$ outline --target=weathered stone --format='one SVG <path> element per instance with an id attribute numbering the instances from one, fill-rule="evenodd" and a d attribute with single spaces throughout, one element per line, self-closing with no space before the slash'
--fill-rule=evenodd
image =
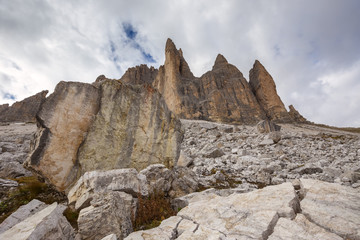
<path id="1" fill-rule="evenodd" d="M 147 183 L 149 187 L 149 191 L 150 193 L 154 192 L 163 193 L 169 192 L 171 188 L 171 184 L 173 180 L 173 173 L 167 168 L 164 165 L 160 164 L 154 164 L 149 166 L 145 169 L 141 171 L 140 170 L 140 174 L 145 175 L 147 180 Z"/>
<path id="2" fill-rule="evenodd" d="M 294 107 L 293 105 L 289 105 L 289 113 L 290 117 L 294 120 L 293 121 L 300 123 L 304 123 L 308 122 Z"/>
<path id="3" fill-rule="evenodd" d="M 26 160 L 27 156 L 30 151 L 30 140 L 33 139 L 33 136 L 37 128 L 35 124 L 24 124 L 12 123 L 5 126 L 0 126 L 0 178 L 16 178 L 24 176 L 30 176 L 33 174 L 24 168 L 22 164 Z"/>
<path id="4" fill-rule="evenodd" d="M 118 239 L 115 234 L 111 234 L 101 239 L 102 240 L 118 240 Z"/>
<path id="5" fill-rule="evenodd" d="M 218 158 L 224 155 L 224 152 L 220 149 L 216 149 L 211 152 L 205 155 L 204 156 L 204 157 L 211 158 Z"/>
<path id="6" fill-rule="evenodd" d="M 234 194 L 227 197 L 216 197 L 210 200 L 200 201 L 191 203 L 180 211 L 177 215 L 187 219 L 190 219 L 200 225 L 211 229 L 215 229 L 225 235 L 244 236 L 255 239 L 264 238 L 270 235 L 272 229 L 275 225 L 279 217 L 295 218 L 295 214 L 299 209 L 297 197 L 290 182 L 275 186 L 272 186 L 259 190 L 248 193 L 240 194 Z"/>
<path id="7" fill-rule="evenodd" d="M 175 216 L 167 219 L 161 222 L 160 226 L 156 228 L 144 231 L 140 231 L 132 233 L 127 237 L 126 236 L 125 240 L 154 240 L 158 239 L 165 240 L 170 240 L 175 238 L 176 236 L 176 228 L 179 223 L 182 219 L 181 217 Z"/>
<path id="8" fill-rule="evenodd" d="M 56 87 L 54 93 L 47 98 L 37 116 L 41 126 L 38 130 L 37 137 L 34 148 L 30 156 L 26 162 L 26 166 L 36 172 L 38 172 L 43 176 L 60 191 L 64 191 L 76 180 L 79 168 L 77 159 L 78 149 L 81 143 L 82 143 L 95 115 L 99 108 L 99 94 L 98 89 L 91 85 L 86 83 L 64 82 L 60 82 Z"/>
<path id="9" fill-rule="evenodd" d="M 198 185 L 199 185 L 197 176 L 196 175 L 191 169 L 184 167 L 175 167 L 172 171 L 173 175 L 173 179 L 171 184 L 171 188 L 169 192 L 170 197 L 174 198 L 178 197 L 194 192 L 198 189 Z"/>
<path id="10" fill-rule="evenodd" d="M 113 169 L 115 170 L 103 171 L 98 171 L 86 172 L 69 191 L 68 196 L 69 204 L 75 204 L 75 209 L 81 210 L 85 207 L 89 206 L 91 199 L 92 201 L 94 193 L 102 193 L 110 191 L 121 191 L 126 192 L 135 196 L 138 194 L 140 194 L 144 196 L 148 195 L 147 185 L 145 176 L 137 173 L 136 169 Z"/>
<path id="11" fill-rule="evenodd" d="M 344 239 L 337 235 L 326 230 L 307 220 L 305 216 L 301 214 L 297 214 L 296 219 L 292 220 L 285 218 L 280 218 L 275 226 L 274 231 L 267 240 L 283 240 L 287 239 L 296 240 L 311 240 L 315 239 L 328 240 L 339 240 Z"/>
<path id="12" fill-rule="evenodd" d="M 153 67 L 147 67 L 147 65 L 143 64 L 142 65 L 130 68 L 126 71 L 124 75 L 120 79 L 122 82 L 134 84 L 152 84 L 156 77 L 158 72 L 158 70 Z"/>
<path id="13" fill-rule="evenodd" d="M 31 200 L 28 204 L 24 205 L 19 208 L 2 222 L 0 225 L 0 233 L 2 233 L 6 231 L 22 221 L 40 211 L 46 207 L 48 206 L 44 203 L 36 199 Z"/>
<path id="14" fill-rule="evenodd" d="M 48 92 L 49 91 L 43 91 L 38 93 L 19 102 L 15 102 L 10 108 L 7 104 L 5 105 L 0 105 L 0 122 L 34 122 L 36 121 L 35 117 L 45 99 Z"/>
<path id="15" fill-rule="evenodd" d="M 301 202 L 301 206 L 302 212 L 310 222 L 314 223 L 319 226 L 346 239 L 360 239 L 360 190 L 347 187 L 332 183 L 320 182 L 322 181 L 307 179 L 301 179 L 302 187 L 304 194 L 304 198 Z"/>
<path id="16" fill-rule="evenodd" d="M 141 170 L 154 163 L 164 163 L 168 168 L 175 165 L 180 153 L 180 146 L 182 139 L 182 134 L 180 121 L 169 111 L 164 101 L 155 89 L 149 86 L 134 86 L 111 80 L 106 80 L 101 82 L 100 94 L 101 96 L 101 107 L 89 131 L 85 140 L 78 151 L 78 158 L 83 173 L 88 171 L 97 170 L 106 170 L 131 167 Z"/>
<path id="17" fill-rule="evenodd" d="M 118 239 L 123 239 L 132 232 L 132 227 L 131 218 L 134 214 L 133 209 L 133 199 L 131 195 L 121 192 L 108 192 L 104 193 L 95 193 L 91 202 L 91 206 L 85 208 L 80 211 L 78 221 L 79 232 L 82 239 L 100 239 L 112 233 L 116 235 Z"/>
<path id="18" fill-rule="evenodd" d="M 186 153 L 181 152 L 180 155 L 179 160 L 178 158 L 177 166 L 188 167 L 193 161 L 193 159 L 185 154 Z"/>
<path id="19" fill-rule="evenodd" d="M 256 126 L 259 133 L 268 133 L 276 131 L 280 131 L 281 127 L 280 126 L 276 124 L 271 121 L 267 120 L 263 120 L 259 122 L 258 122 Z"/>
<path id="20" fill-rule="evenodd" d="M 216 59 L 212 70 L 206 73 L 199 78 L 195 78 L 183 56 L 181 49 L 177 50 L 175 45 L 169 38 L 166 43 L 165 52 L 165 62 L 163 67 L 162 65 L 152 85 L 163 95 L 168 107 L 181 118 L 194 119 L 204 119 L 221 122 L 255 123 L 265 118 L 265 115 L 257 102 L 255 97 L 251 91 L 248 83 L 245 79 L 240 71 L 234 66 L 228 63 L 223 56 L 219 54 Z"/>
<path id="21" fill-rule="evenodd" d="M 249 83 L 254 94 L 260 105 L 265 112 L 268 118 L 271 120 L 282 122 L 292 122 L 292 120 L 284 105 L 277 93 L 275 84 L 272 77 L 266 70 L 262 64 L 257 60 L 256 60 L 253 67 L 250 71 L 250 79 Z"/>
<path id="22" fill-rule="evenodd" d="M 53 204 L 36 213 L 22 221 L 18 223 L 11 228 L 7 230 L 0 234 L 0 239 L 15 240 L 41 240 L 54 239 L 67 240 L 74 239 L 75 235 L 73 230 L 71 226 L 66 219 L 62 214 L 66 207 L 58 204 L 54 202 Z"/>

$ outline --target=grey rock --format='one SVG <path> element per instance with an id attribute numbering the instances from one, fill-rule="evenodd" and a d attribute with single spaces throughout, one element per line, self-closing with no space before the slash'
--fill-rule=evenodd
<path id="1" fill-rule="evenodd" d="M 204 156 L 204 157 L 211 158 L 218 158 L 226 154 L 220 149 L 216 149 L 211 152 L 205 155 Z"/>
<path id="2" fill-rule="evenodd" d="M 0 233 L 4 232 L 11 228 L 22 221 L 38 212 L 48 206 L 46 204 L 36 199 L 31 200 L 28 204 L 22 206 L 13 213 L 3 221 L 0 225 Z"/>
<path id="3" fill-rule="evenodd" d="M 45 240 L 50 239 L 69 240 L 74 239 L 75 235 L 74 230 L 66 219 L 62 214 L 66 207 L 58 204 L 54 203 L 39 211 L 0 234 L 0 239 L 15 240 Z"/>
<path id="4" fill-rule="evenodd" d="M 118 240 L 117 236 L 115 234 L 111 234 L 101 239 L 102 240 Z"/>
<path id="5" fill-rule="evenodd" d="M 123 239 L 132 232 L 132 227 L 131 218 L 134 214 L 133 209 L 133 199 L 131 195 L 121 192 L 108 192 L 104 193 L 95 193 L 91 202 L 91 206 L 85 208 L 80 211 L 78 221 L 79 232 L 82 239 L 100 239 L 112 233 L 116 235 L 118 239 Z"/>
<path id="6" fill-rule="evenodd" d="M 269 120 L 263 120 L 257 123 L 256 127 L 259 133 L 267 133 L 275 131 L 280 131 L 281 127 L 278 125 Z"/>

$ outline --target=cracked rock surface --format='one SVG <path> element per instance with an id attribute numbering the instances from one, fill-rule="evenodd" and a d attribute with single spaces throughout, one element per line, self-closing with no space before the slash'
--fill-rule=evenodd
<path id="1" fill-rule="evenodd" d="M 131 233 L 126 240 L 169 239 L 269 239 L 275 240 L 296 239 L 360 239 L 359 229 L 360 225 L 359 210 L 360 190 L 338 184 L 322 182 L 318 180 L 302 179 L 293 185 L 289 183 L 272 186 L 246 193 L 234 193 L 226 197 L 215 195 L 208 191 L 211 197 L 203 193 L 199 193 L 197 198 L 193 197 L 191 202 L 175 216 L 163 221 L 159 227 L 148 230 Z M 296 184 L 300 182 L 300 190 Z M 328 195 L 327 202 L 325 199 Z"/>

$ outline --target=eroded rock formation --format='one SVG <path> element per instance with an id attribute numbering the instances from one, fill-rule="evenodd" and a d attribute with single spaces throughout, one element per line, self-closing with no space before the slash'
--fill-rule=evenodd
<path id="1" fill-rule="evenodd" d="M 43 91 L 38 93 L 19 102 L 15 102 L 10 108 L 8 104 L 0 105 L 0 122 L 34 122 L 36 121 L 35 117 L 45 99 L 48 92 L 49 91 Z"/>
<path id="2" fill-rule="evenodd" d="M 84 83 L 62 82 L 57 85 L 54 93 L 47 98 L 38 114 L 38 121 L 41 126 L 37 134 L 37 138 L 32 152 L 26 163 L 29 168 L 41 174 L 60 191 L 66 190 L 78 178 L 87 171 L 133 167 L 140 170 L 154 163 L 162 163 L 169 167 L 175 165 L 180 153 L 180 146 L 182 138 L 182 134 L 180 121 L 169 110 L 158 92 L 149 85 L 130 85 L 117 81 L 103 78 L 94 85 Z"/>
<path id="3" fill-rule="evenodd" d="M 283 122 L 291 122 L 293 121 L 287 111 L 283 103 L 277 93 L 276 88 L 275 82 L 271 76 L 260 62 L 256 60 L 249 74 L 250 78 L 249 82 L 252 90 L 256 97 L 260 105 L 265 112 L 268 118 L 272 120 Z"/>
<path id="4" fill-rule="evenodd" d="M 159 72 L 153 84 L 164 97 L 166 102 L 171 110 L 177 114 L 180 118 L 193 119 L 202 119 L 220 122 L 229 122 L 253 124 L 260 120 L 265 118 L 265 115 L 251 91 L 247 82 L 240 71 L 234 66 L 228 63 L 223 56 L 219 54 L 212 69 L 199 78 L 195 78 L 183 56 L 181 49 L 177 50 L 174 43 L 168 38 L 166 45 L 165 52 L 165 65 L 160 67 Z"/>

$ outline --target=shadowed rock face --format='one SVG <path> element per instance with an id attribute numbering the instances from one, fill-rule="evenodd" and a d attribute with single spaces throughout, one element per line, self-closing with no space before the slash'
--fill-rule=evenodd
<path id="1" fill-rule="evenodd" d="M 41 105 L 45 100 L 48 91 L 42 91 L 33 96 L 26 98 L 23 100 L 19 102 L 14 103 L 10 108 L 8 104 L 0 105 L 0 122 L 34 122 L 36 121 L 35 117 L 41 106 Z"/>
<path id="2" fill-rule="evenodd" d="M 140 170 L 154 163 L 161 163 L 169 167 L 174 166 L 180 154 L 180 146 L 182 139 L 181 123 L 169 110 L 158 92 L 149 85 L 130 85 L 114 80 L 103 79 L 94 85 L 84 83 L 66 82 L 60 82 L 52 95 L 47 98 L 37 116 L 40 127 L 30 156 L 26 162 L 26 166 L 32 170 L 42 175 L 60 191 L 66 191 L 83 172 L 95 170 L 104 170 L 133 167 Z"/>
<path id="3" fill-rule="evenodd" d="M 289 122 L 293 121 L 293 120 L 288 113 L 283 103 L 277 93 L 276 88 L 275 82 L 271 76 L 266 70 L 262 64 L 257 60 L 256 60 L 253 67 L 250 71 L 250 84 L 251 88 L 257 99 L 260 105 L 264 110 L 268 118 L 271 120 L 282 122 Z"/>
<path id="4" fill-rule="evenodd" d="M 163 95 L 168 106 L 174 112 L 181 118 L 190 119 L 202 119 L 222 122 L 245 123 L 252 124 L 266 117 L 256 100 L 247 82 L 240 71 L 234 66 L 228 63 L 223 56 L 219 54 L 212 69 L 199 78 L 194 77 L 190 69 L 183 56 L 181 49 L 177 50 L 174 43 L 169 38 L 166 44 L 165 53 L 165 65 L 160 67 L 159 72 L 152 85 Z"/>

